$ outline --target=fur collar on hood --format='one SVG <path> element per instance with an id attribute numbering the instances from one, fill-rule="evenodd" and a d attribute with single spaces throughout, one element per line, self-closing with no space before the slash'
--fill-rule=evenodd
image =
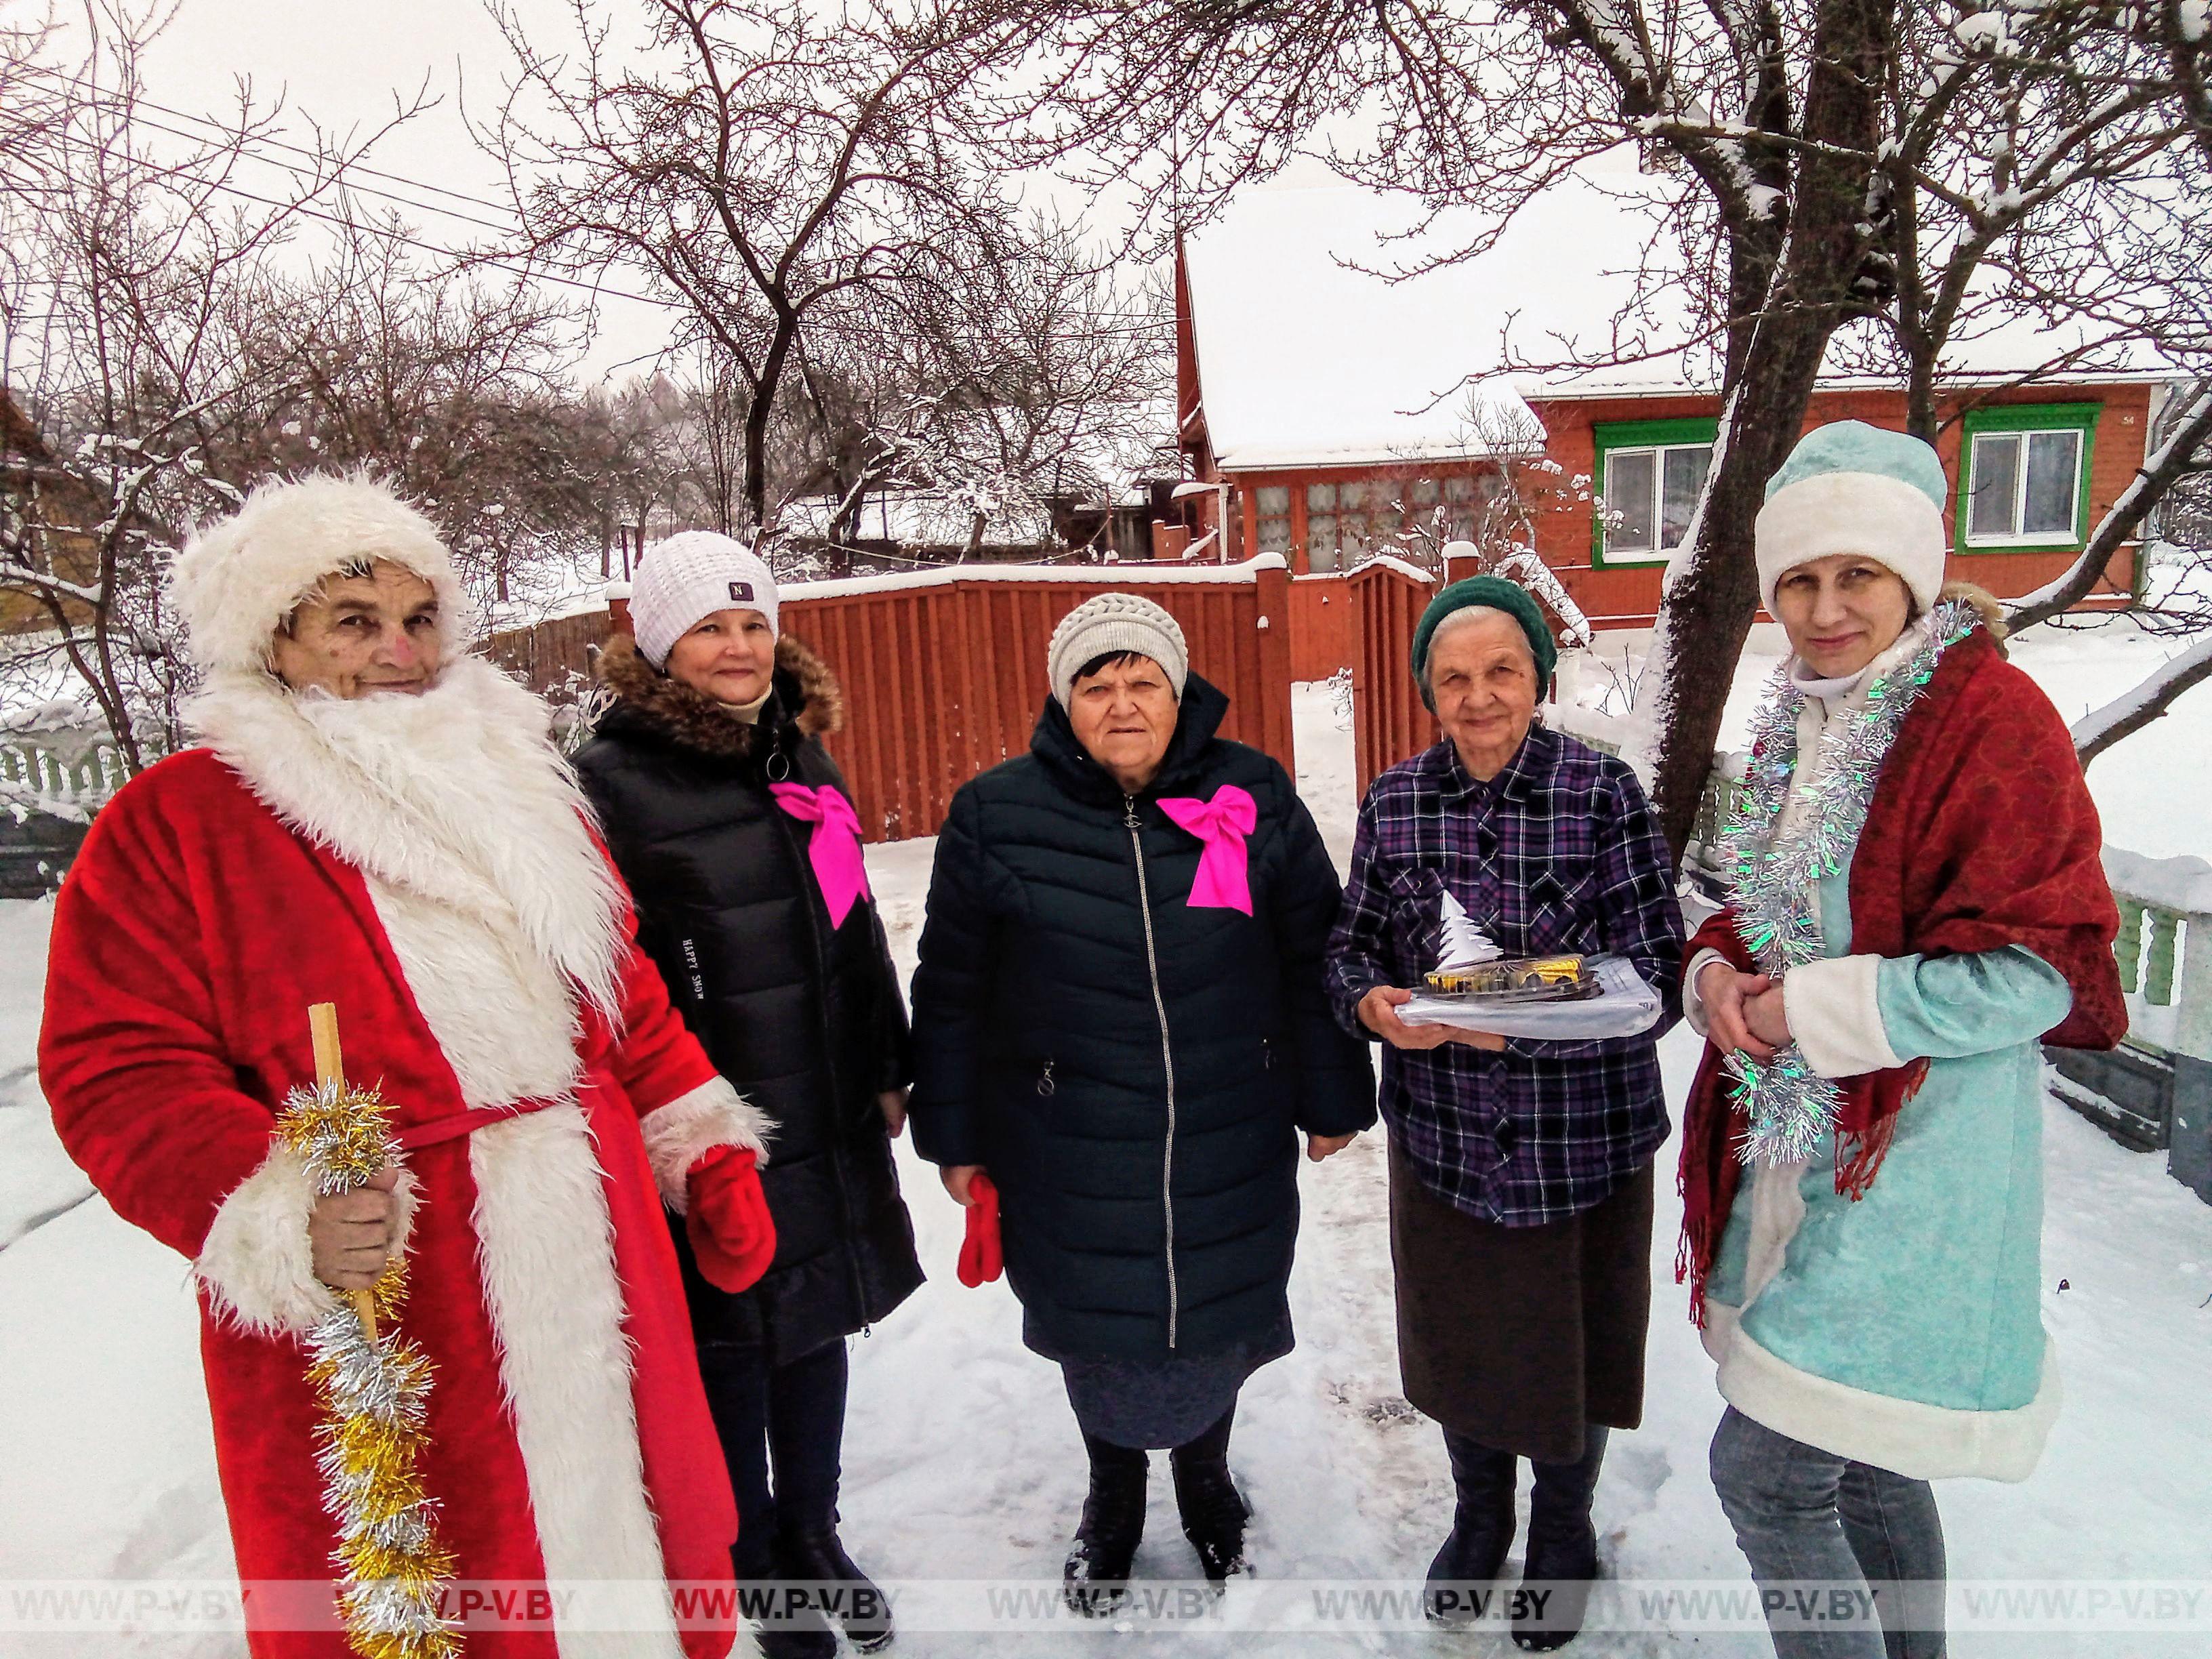
<path id="1" fill-rule="evenodd" d="M 844 693 L 831 669 L 807 647 L 788 635 L 778 639 L 775 655 L 775 699 L 756 725 L 736 720 L 714 698 L 652 667 L 628 635 L 617 635 L 603 648 L 599 661 L 599 676 L 617 698 L 616 707 L 677 744 L 709 756 L 744 760 L 775 735 L 779 722 L 773 718 L 777 704 L 803 738 L 820 738 L 842 729 L 844 722 Z"/>

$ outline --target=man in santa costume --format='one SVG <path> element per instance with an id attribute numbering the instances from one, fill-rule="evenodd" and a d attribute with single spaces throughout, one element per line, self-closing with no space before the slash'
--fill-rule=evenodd
<path id="1" fill-rule="evenodd" d="M 727 1584 L 737 1517 L 698 1376 L 664 1202 L 682 1212 L 705 1266 L 734 1291 L 765 1268 L 774 1238 L 755 1169 L 767 1125 L 711 1067 L 636 945 L 628 897 L 595 836 L 538 699 L 464 648 L 471 619 L 449 556 L 428 520 L 377 483 L 326 476 L 264 488 L 179 556 L 173 592 L 204 686 L 186 708 L 201 745 L 149 768 L 100 813 L 56 906 L 40 1068 L 62 1139 L 117 1212 L 192 1260 L 216 1453 L 242 1581 L 291 1586 L 248 1626 L 254 1654 L 331 1659 L 349 1646 L 339 1629 L 301 1630 L 300 1595 L 330 1608 L 333 1528 L 314 1456 L 319 1407 L 300 1336 L 403 1252 L 411 1280 L 399 1326 L 434 1367 L 420 1469 L 459 1582 L 505 1588 L 516 1616 L 465 1635 L 467 1652 L 532 1659 L 614 1655 L 716 1659 L 732 1648 L 735 1621 L 669 1586 Z M 287 1093 L 315 1076 L 307 1009 L 337 1005 L 348 1076 L 388 1102 L 403 1159 L 369 1188 L 321 1198 L 271 1127 Z"/>

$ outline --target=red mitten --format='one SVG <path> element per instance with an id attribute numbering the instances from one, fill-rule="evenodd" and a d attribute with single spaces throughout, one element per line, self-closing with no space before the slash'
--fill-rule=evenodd
<path id="1" fill-rule="evenodd" d="M 718 1288 L 734 1294 L 751 1287 L 768 1269 L 775 1251 L 776 1232 L 758 1176 L 756 1155 L 753 1151 L 725 1145 L 710 1149 L 693 1163 L 688 1174 L 689 1203 L 685 1229 L 702 1275 Z"/>
<path id="2" fill-rule="evenodd" d="M 957 1276 L 963 1285 L 973 1289 L 1000 1277 L 1003 1268 L 999 1197 L 995 1184 L 980 1170 L 970 1177 L 969 1190 L 971 1200 L 966 1210 L 966 1233 L 957 1261 Z"/>

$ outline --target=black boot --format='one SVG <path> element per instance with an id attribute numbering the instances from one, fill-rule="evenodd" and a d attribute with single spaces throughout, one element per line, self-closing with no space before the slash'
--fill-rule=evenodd
<path id="1" fill-rule="evenodd" d="M 811 1576 L 792 1561 L 780 1536 L 767 1547 L 746 1539 L 742 1524 L 739 1546 L 735 1553 L 736 1575 L 741 1593 L 761 1599 L 745 1610 L 759 1620 L 758 1644 L 764 1659 L 834 1659 L 838 1649 L 836 1633 L 819 1610 L 792 1581 Z"/>
<path id="2" fill-rule="evenodd" d="M 830 1610 L 857 1652 L 873 1655 L 890 1645 L 895 1635 L 888 1598 L 851 1559 L 839 1539 L 833 1514 L 830 1523 L 818 1529 L 786 1534 L 781 1542 L 789 1577 L 819 1584 L 832 1598 Z"/>
<path id="3" fill-rule="evenodd" d="M 1090 1460 L 1090 1486 L 1079 1527 L 1064 1568 L 1064 1597 L 1070 1610 L 1091 1616 L 1104 1616 L 1116 1611 L 1126 1598 L 1127 1580 L 1144 1526 L 1149 1459 L 1145 1450 L 1120 1447 L 1091 1436 L 1085 1437 Z"/>
<path id="4" fill-rule="evenodd" d="M 1534 1477 L 1524 1574 L 1524 1594 L 1516 1606 L 1512 1633 L 1516 1646 L 1527 1652 L 1549 1652 L 1568 1644 L 1580 1632 L 1599 1563 L 1591 1506 L 1610 1431 L 1596 1425 L 1587 1429 L 1584 1455 L 1577 1463 L 1533 1463 Z M 1546 1596 L 1539 1611 L 1534 1596 Z"/>
<path id="5" fill-rule="evenodd" d="M 1513 1454 L 1492 1449 L 1446 1429 L 1444 1437 L 1454 1479 L 1455 1502 L 1454 1527 L 1430 1565 L 1423 1606 L 1430 1620 L 1454 1626 L 1472 1622 L 1485 1609 L 1515 1534 L 1514 1499 L 1518 1462 Z"/>
<path id="6" fill-rule="evenodd" d="M 1195 1548 L 1205 1577 L 1218 1586 L 1229 1577 L 1249 1571 L 1243 1542 L 1250 1510 L 1231 1480 L 1227 1459 L 1227 1448 L 1234 1411 L 1233 1406 L 1200 1436 L 1171 1451 L 1171 1467 L 1178 1510 L 1185 1535 Z"/>

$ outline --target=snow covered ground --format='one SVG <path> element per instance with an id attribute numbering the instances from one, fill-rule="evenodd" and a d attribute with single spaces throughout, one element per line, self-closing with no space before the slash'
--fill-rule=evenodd
<path id="1" fill-rule="evenodd" d="M 116 1218 L 59 1152 L 34 1083 L 33 1053 L 49 908 L 0 904 L 0 1581 L 224 1577 L 230 1569 L 182 1261 Z M 2162 1158 L 2128 1153 L 2055 1103 L 2049 1106 L 2045 1314 L 2062 1352 L 2068 1403 L 2040 1469 L 2023 1486 L 1954 1481 L 1940 1489 L 1956 1578 L 2179 1584 L 2197 1589 L 2198 1620 L 2212 1620 L 2212 1415 L 2203 1403 L 2212 1352 L 2212 1211 L 2165 1175 Z M 1316 1612 L 1304 1633 L 1282 1634 L 1284 1588 L 1309 1580 L 1418 1579 L 1449 1521 L 1449 1485 L 1438 1431 L 1402 1401 L 1396 1370 L 1380 1138 L 1301 1172 L 1305 1212 L 1292 1294 L 1300 1346 L 1252 1380 L 1241 1411 L 1231 1460 L 1257 1510 L 1251 1542 L 1262 1581 L 1237 1588 L 1218 1621 L 1088 1633 L 1124 1652 L 1446 1654 L 1510 1651 L 1495 1631 L 1458 1637 L 1328 1624 Z M 900 1162 L 931 1282 L 891 1318 L 855 1342 L 843 1529 L 855 1556 L 887 1581 L 1010 1579 L 1054 1585 L 1085 1486 L 1080 1443 L 1055 1369 L 1021 1348 L 1017 1307 L 1003 1284 L 969 1291 L 953 1278 L 959 1213 L 902 1141 Z M 1625 1581 L 1743 1581 L 1741 1564 L 1706 1479 L 1705 1447 L 1721 1407 L 1670 1271 L 1677 1213 L 1662 1182 L 1646 1425 L 1615 1438 L 1596 1504 L 1612 1571 Z M 1350 740 L 1319 685 L 1297 697 L 1300 784 L 1341 863 L 1353 815 Z M 1974 1631 L 1954 1638 L 1959 1656 L 2186 1654 L 2212 1648 L 2212 1622 L 2187 1635 Z M 236 1637 L 32 1636 L 0 1622 L 0 1653 L 205 1657 L 238 1653 Z M 902 966 L 910 969 L 933 842 L 871 848 L 869 864 Z M 1756 1656 L 1770 1652 L 1762 1634 L 1675 1626 L 1586 1634 L 1573 1653 Z M 896 1651 L 911 1656 L 1028 1655 L 1085 1638 L 908 1630 Z M 1158 1459 L 1141 1573 L 1185 1580 L 1195 1569 L 1175 1523 L 1164 1459 Z M 2147 831 L 2131 842 L 2145 852 L 2212 851 L 2212 830 L 2200 811 L 2163 842 Z M 1662 1048 L 1671 1089 L 1687 1086 L 1695 1042 L 1679 1030 Z"/>
<path id="2" fill-rule="evenodd" d="M 2180 695 L 2166 717 L 2096 758 L 2087 774 L 2110 844 L 2155 859 L 2191 854 L 2212 858 L 2212 774 L 2201 763 L 2212 753 L 2212 686 L 2201 685 Z M 2038 683 L 2069 724 L 2118 696 L 2197 642 L 2196 637 L 2163 638 L 2147 633 L 2131 618 L 2118 617 L 2059 627 L 2042 624 L 2010 642 L 2012 659 Z M 1649 630 L 1613 630 L 1600 635 L 1595 653 L 1563 656 L 1562 696 L 1613 713 L 1622 712 L 1650 640 Z M 1778 625 L 1765 623 L 1753 627 L 1737 673 L 1719 742 L 1727 749 L 1742 746 L 1764 688 L 1787 651 Z"/>

